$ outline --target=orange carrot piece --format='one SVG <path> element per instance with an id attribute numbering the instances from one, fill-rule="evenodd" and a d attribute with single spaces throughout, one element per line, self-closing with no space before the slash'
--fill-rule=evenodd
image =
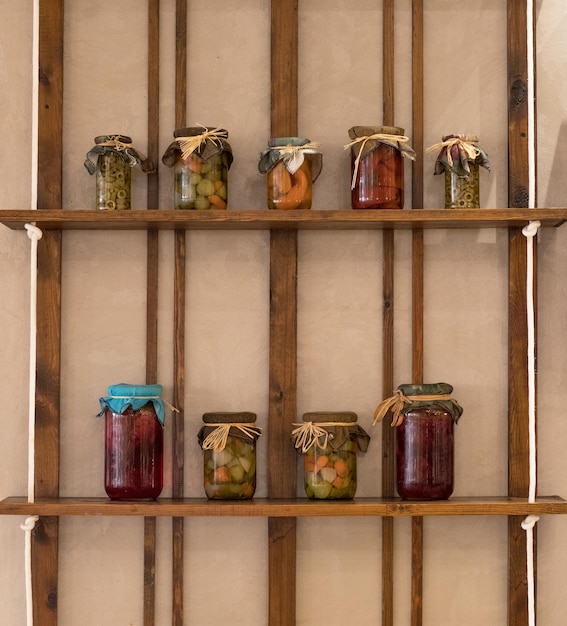
<path id="1" fill-rule="evenodd" d="M 227 203 L 219 196 L 215 194 L 211 194 L 213 195 L 208 196 L 208 198 L 212 205 L 217 209 L 226 209 L 227 207 Z"/>
<path id="2" fill-rule="evenodd" d="M 340 478 L 344 478 L 348 476 L 349 471 L 347 463 L 342 459 L 337 459 L 334 466 L 335 470 Z"/>
<path id="3" fill-rule="evenodd" d="M 328 456 L 326 455 L 321 455 L 321 456 L 317 458 L 315 465 L 315 472 L 317 473 L 321 469 L 327 465 L 328 461 Z"/>

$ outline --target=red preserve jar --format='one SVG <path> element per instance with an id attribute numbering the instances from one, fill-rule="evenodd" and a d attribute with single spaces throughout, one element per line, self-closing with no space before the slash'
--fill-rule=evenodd
<path id="1" fill-rule="evenodd" d="M 160 494 L 163 487 L 163 449 L 164 411 L 163 402 L 160 398 L 162 387 L 158 385 L 137 386 L 121 384 L 108 387 L 108 396 L 100 399 L 101 408 L 105 418 L 105 491 L 112 500 L 155 500 Z"/>
<path id="2" fill-rule="evenodd" d="M 348 131 L 352 141 L 344 147 L 350 148 L 351 158 L 351 209 L 404 209 L 404 168 L 403 157 L 415 159 L 415 151 L 407 144 L 408 138 L 403 135 L 404 129 L 396 127 L 382 126 L 373 127 L 355 126 Z"/>
<path id="3" fill-rule="evenodd" d="M 454 487 L 454 427 L 462 413 L 462 408 L 451 396 L 453 387 L 445 382 L 436 384 L 400 385 L 396 396 L 385 401 L 380 405 L 375 418 L 383 417 L 390 408 L 393 413 L 392 425 L 396 426 L 396 480 L 398 493 L 403 499 L 420 500 L 441 500 L 450 498 Z"/>

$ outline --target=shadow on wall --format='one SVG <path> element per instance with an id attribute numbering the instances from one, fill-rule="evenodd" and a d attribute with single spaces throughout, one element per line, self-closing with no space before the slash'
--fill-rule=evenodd
<path id="1" fill-rule="evenodd" d="M 567 189 L 564 183 L 565 175 L 565 164 L 567 161 L 567 122 L 563 121 L 557 139 L 556 147 L 549 174 L 546 198 L 538 198 L 538 206 L 559 207 L 567 206 Z"/>

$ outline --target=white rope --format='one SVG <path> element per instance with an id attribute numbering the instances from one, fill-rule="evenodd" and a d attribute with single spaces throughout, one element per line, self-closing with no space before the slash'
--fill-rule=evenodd
<path id="1" fill-rule="evenodd" d="M 28 406 L 29 412 L 28 435 L 28 502 L 33 503 L 34 499 L 35 467 L 34 457 L 35 439 L 35 395 L 36 373 L 36 346 L 37 324 L 37 252 L 38 242 L 42 235 L 42 231 L 34 225 L 30 224 L 25 224 L 28 236 L 31 240 L 30 285 L 30 340 L 29 379 L 29 391 Z"/>
<path id="2" fill-rule="evenodd" d="M 25 533 L 25 571 L 26 593 L 26 613 L 28 626 L 33 625 L 33 605 L 32 582 L 31 559 L 31 534 L 39 517 L 36 515 L 28 517 L 20 527 Z"/>
<path id="3" fill-rule="evenodd" d="M 535 400 L 536 390 L 535 347 L 535 313 L 534 290 L 534 239 L 541 224 L 537 221 L 531 221 L 522 231 L 527 243 L 526 295 L 527 311 L 528 353 L 528 424 L 529 446 L 529 483 L 528 502 L 535 502 L 537 482 L 536 425 L 536 404 Z M 533 528 L 540 517 L 531 515 L 527 517 L 522 524 L 522 528 L 526 531 L 527 579 L 528 587 L 528 612 L 529 626 L 535 626 L 535 598 Z"/>

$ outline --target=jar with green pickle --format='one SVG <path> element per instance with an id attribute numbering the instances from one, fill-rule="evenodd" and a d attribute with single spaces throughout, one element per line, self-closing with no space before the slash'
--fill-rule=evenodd
<path id="1" fill-rule="evenodd" d="M 306 496 L 311 499 L 353 499 L 357 489 L 357 452 L 366 452 L 371 437 L 357 423 L 357 414 L 352 412 L 311 412 L 303 414 L 303 424 L 295 424 L 296 428 L 292 432 L 292 442 L 297 451 L 303 455 L 304 485 Z"/>
<path id="2" fill-rule="evenodd" d="M 133 147 L 131 138 L 121 134 L 115 134 L 95 137 L 95 145 L 88 153 L 84 164 L 88 172 L 95 175 L 96 187 L 96 208 L 102 210 L 130 210 L 131 204 L 132 168 L 140 164 L 143 173 L 150 173 L 154 171 L 152 163 L 141 153 Z"/>
<path id="3" fill-rule="evenodd" d="M 249 412 L 207 412 L 202 417 L 204 424 L 198 434 L 198 441 L 203 451 L 204 473 L 204 491 L 208 499 L 253 499 L 256 487 L 256 443 L 261 433 L 261 429 L 255 425 L 256 414 Z"/>
<path id="4" fill-rule="evenodd" d="M 480 208 L 480 180 L 479 167 L 483 167 L 490 172 L 490 165 L 488 157 L 485 151 L 477 145 L 478 137 L 474 135 L 462 134 L 451 134 L 442 137 L 442 142 L 434 145 L 427 149 L 427 152 L 439 150 L 434 169 L 434 175 L 444 174 L 445 182 L 445 209 L 455 209 Z"/>
<path id="5" fill-rule="evenodd" d="M 228 132 L 222 128 L 210 127 L 189 127 L 174 130 L 174 140 L 163 155 L 162 162 L 167 166 L 173 168 L 174 184 L 173 192 L 175 209 L 211 210 L 225 210 L 228 205 L 228 173 L 233 160 L 232 150 L 228 140 Z"/>

